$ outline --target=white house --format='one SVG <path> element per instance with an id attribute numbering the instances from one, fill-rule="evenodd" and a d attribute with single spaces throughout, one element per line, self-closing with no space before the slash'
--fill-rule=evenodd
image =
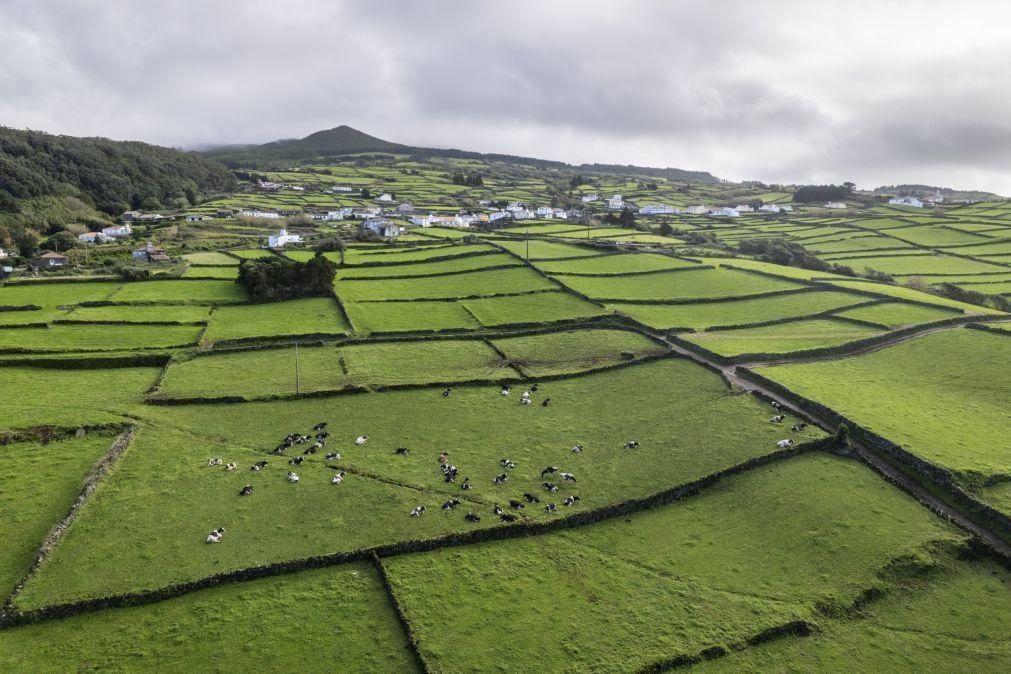
<path id="1" fill-rule="evenodd" d="M 599 200 L 599 195 L 596 193 L 590 193 L 592 194 L 583 195 L 581 198 L 582 203 L 591 203 Z"/>
<path id="2" fill-rule="evenodd" d="M 512 215 L 515 220 L 534 219 L 535 217 L 535 212 L 524 209 L 520 209 L 518 210 L 512 211 Z"/>
<path id="3" fill-rule="evenodd" d="M 417 216 L 411 216 L 408 221 L 415 226 L 426 227 L 430 227 L 430 215 L 421 215 Z"/>
<path id="4" fill-rule="evenodd" d="M 354 188 L 347 186 L 340 186 L 334 185 L 328 192 L 335 193 L 349 193 L 355 190 Z"/>
<path id="5" fill-rule="evenodd" d="M 904 196 L 902 197 L 897 197 L 890 199 L 888 203 L 891 205 L 897 205 L 918 208 L 922 208 L 924 204 L 920 199 L 912 196 Z"/>
<path id="6" fill-rule="evenodd" d="M 690 215 L 705 215 L 709 210 L 708 206 L 704 205 L 695 205 L 687 208 L 685 212 Z"/>
<path id="7" fill-rule="evenodd" d="M 754 212 L 754 208 L 752 206 L 745 204 L 740 204 L 735 207 L 735 210 L 739 213 L 749 213 Z"/>
<path id="8" fill-rule="evenodd" d="M 294 191 L 302 192 L 306 191 L 304 186 L 296 185 L 287 185 L 286 187 Z"/>
<path id="9" fill-rule="evenodd" d="M 663 205 L 648 205 L 640 208 L 638 211 L 640 215 L 656 215 L 675 214 L 679 214 L 680 210 L 676 207 Z"/>
<path id="10" fill-rule="evenodd" d="M 733 208 L 727 207 L 717 207 L 719 208 L 714 208 L 708 211 L 707 215 L 710 217 L 739 217 L 740 214 Z"/>
<path id="11" fill-rule="evenodd" d="M 383 193 L 374 200 L 381 202 L 392 202 L 393 198 L 391 194 L 387 193 Z"/>
<path id="12" fill-rule="evenodd" d="M 278 249 L 283 248 L 287 245 L 293 243 L 301 243 L 302 239 L 300 235 L 287 233 L 286 229 L 281 228 L 277 235 L 272 235 L 268 237 L 268 247 L 272 249 Z"/>
<path id="13" fill-rule="evenodd" d="M 383 211 L 379 208 L 365 208 L 352 212 L 355 219 L 365 219 L 376 218 L 380 216 Z"/>
<path id="14" fill-rule="evenodd" d="M 400 203 L 397 208 L 398 212 L 403 213 L 413 213 L 414 207 L 412 203 L 408 202 Z"/>
<path id="15" fill-rule="evenodd" d="M 380 218 L 371 218 L 362 223 L 362 228 L 366 230 L 371 231 L 383 237 L 397 237 L 400 233 L 401 227 L 386 219 Z"/>
<path id="16" fill-rule="evenodd" d="M 552 208 L 548 206 L 542 206 L 537 208 L 535 212 L 538 217 L 542 217 L 551 218 L 553 214 Z"/>
<path id="17" fill-rule="evenodd" d="M 132 232 L 132 227 L 128 224 L 108 227 L 103 228 L 101 232 L 104 236 L 112 238 L 127 237 L 131 236 Z"/>
<path id="18" fill-rule="evenodd" d="M 558 219 L 567 219 L 568 216 L 566 210 L 559 208 L 552 208 L 552 217 Z"/>
<path id="19" fill-rule="evenodd" d="M 103 243 L 112 240 L 112 238 L 100 232 L 88 232 L 77 236 L 82 243 L 91 243 L 89 244 Z"/>
<path id="20" fill-rule="evenodd" d="M 281 217 L 279 213 L 271 211 L 264 211 L 257 209 L 244 209 L 240 211 L 240 216 L 252 218 L 265 219 L 278 219 Z"/>
<path id="21" fill-rule="evenodd" d="M 10 254 L 2 248 L 0 248 L 0 259 L 5 259 L 10 256 Z"/>
<path id="22" fill-rule="evenodd" d="M 482 207 L 487 207 L 491 205 L 491 201 L 486 199 L 482 199 L 484 200 L 479 200 L 478 204 Z"/>
<path id="23" fill-rule="evenodd" d="M 263 190 L 272 191 L 279 190 L 282 186 L 281 184 L 269 181 L 264 181 L 260 180 L 257 184 L 258 187 Z"/>
<path id="24" fill-rule="evenodd" d="M 510 212 L 503 210 L 499 211 L 495 211 L 489 214 L 489 221 L 494 222 L 511 216 Z"/>
<path id="25" fill-rule="evenodd" d="M 506 210 L 512 212 L 522 211 L 525 210 L 524 206 L 518 202 L 514 202 L 507 205 Z"/>
<path id="26" fill-rule="evenodd" d="M 843 202 L 829 202 L 824 205 L 824 208 L 836 210 L 841 209 L 845 209 L 849 207 Z"/>
<path id="27" fill-rule="evenodd" d="M 763 213 L 778 213 L 782 211 L 781 207 L 775 204 L 763 204 L 758 210 Z"/>
<path id="28" fill-rule="evenodd" d="M 612 209 L 622 209 L 625 205 L 623 200 L 622 195 L 615 195 L 607 200 L 607 208 Z"/>

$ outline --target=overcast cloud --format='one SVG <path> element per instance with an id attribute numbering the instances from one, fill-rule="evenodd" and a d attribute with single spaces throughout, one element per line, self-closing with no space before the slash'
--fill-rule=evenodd
<path id="1" fill-rule="evenodd" d="M 811 2 L 615 0 L 416 0 L 412 1 L 204 0 L 0 0 L 0 125 L 78 135 L 97 135 L 183 147 L 297 137 L 342 123 L 399 143 L 526 155 L 574 162 L 609 162 L 708 170 L 721 177 L 779 182 L 854 181 L 862 187 L 904 182 L 980 188 L 1011 195 L 1011 40 L 1006 35 L 1011 6 L 1000 2 L 942 1 Z"/>

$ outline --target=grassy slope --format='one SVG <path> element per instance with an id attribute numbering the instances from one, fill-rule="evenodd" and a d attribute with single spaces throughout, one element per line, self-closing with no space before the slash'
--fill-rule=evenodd
<path id="1" fill-rule="evenodd" d="M 831 319 L 812 319 L 751 328 L 687 334 L 682 337 L 722 355 L 731 356 L 748 353 L 782 353 L 834 346 L 880 334 L 881 330 Z"/>
<path id="2" fill-rule="evenodd" d="M 290 335 L 323 333 L 339 335 L 349 331 L 350 327 L 332 298 L 308 298 L 281 302 L 253 305 L 226 306 L 217 308 L 212 316 L 203 341 L 212 342 L 220 340 L 254 337 L 275 337 Z"/>
<path id="3" fill-rule="evenodd" d="M 576 330 L 536 335 L 493 340 L 494 344 L 516 365 L 528 376 L 537 377 L 586 370 L 622 362 L 621 352 L 626 351 L 632 352 L 638 357 L 662 354 L 666 349 L 638 333 L 621 330 Z"/>
<path id="4" fill-rule="evenodd" d="M 959 315 L 957 312 L 951 311 L 945 309 L 898 302 L 889 302 L 885 303 L 853 309 L 837 313 L 840 316 L 877 323 L 892 328 L 950 318 Z"/>
<path id="5" fill-rule="evenodd" d="M 343 300 L 354 301 L 392 299 L 440 299 L 509 293 L 518 293 L 555 288 L 555 284 L 528 268 L 520 267 L 511 269 L 479 271 L 443 276 L 409 279 L 349 281 L 336 281 L 335 290 Z"/>
<path id="6" fill-rule="evenodd" d="M 110 351 L 130 349 L 182 346 L 195 344 L 202 329 L 200 326 L 184 325 L 116 325 L 60 324 L 46 328 L 0 329 L 0 349 L 21 349 L 31 351 Z"/>
<path id="7" fill-rule="evenodd" d="M 739 271 L 720 269 L 706 269 L 697 271 L 662 272 L 633 276 L 596 278 L 558 275 L 557 280 L 589 297 L 613 299 L 676 300 L 695 298 L 720 298 L 755 294 L 773 291 L 786 290 L 802 287 L 797 284 Z"/>

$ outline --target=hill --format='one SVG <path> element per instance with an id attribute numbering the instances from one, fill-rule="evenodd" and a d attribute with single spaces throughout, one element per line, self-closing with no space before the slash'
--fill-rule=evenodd
<path id="1" fill-rule="evenodd" d="M 235 180 L 225 166 L 198 154 L 131 141 L 117 141 L 101 138 L 80 138 L 0 127 L 0 217 L 10 223 L 10 215 L 25 211 L 33 200 L 73 197 L 95 210 L 112 215 L 130 208 L 185 208 L 214 193 L 235 189 Z"/>

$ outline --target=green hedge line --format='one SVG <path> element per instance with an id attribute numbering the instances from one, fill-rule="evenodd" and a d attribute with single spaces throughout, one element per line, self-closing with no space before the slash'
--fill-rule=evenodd
<path id="1" fill-rule="evenodd" d="M 348 281 L 360 281 L 358 282 L 385 280 L 406 280 L 450 276 L 470 273 L 517 268 L 522 265 L 510 264 L 502 264 L 474 269 L 458 270 L 431 273 L 427 274 L 373 276 L 355 277 L 349 276 L 338 279 L 337 283 Z"/>
<path id="2" fill-rule="evenodd" d="M 996 328 L 977 322 L 968 323 L 965 327 L 1005 336 L 1011 337 L 1011 330 L 1003 330 Z"/>
<path id="3" fill-rule="evenodd" d="M 404 631 L 411 651 L 420 671 L 427 674 L 431 671 L 421 654 L 417 634 L 403 609 L 397 596 L 391 585 L 386 569 L 378 555 L 372 554 L 372 561 L 377 570 L 382 585 Z"/>
<path id="4" fill-rule="evenodd" d="M 529 291 L 517 292 L 509 292 L 473 295 L 444 297 L 422 298 L 409 298 L 373 299 L 363 300 L 371 303 L 400 302 L 410 301 L 411 302 L 440 302 L 459 301 L 505 297 L 511 297 L 538 294 L 549 292 L 559 292 L 559 287 L 549 288 Z"/>
<path id="5" fill-rule="evenodd" d="M 135 606 L 161 601 L 196 591 L 226 584 L 294 573 L 356 561 L 362 561 L 486 542 L 541 535 L 596 523 L 616 517 L 623 517 L 670 504 L 696 495 L 729 477 L 799 455 L 831 448 L 831 440 L 821 439 L 750 459 L 692 481 L 663 490 L 642 498 L 634 498 L 546 521 L 522 520 L 516 523 L 452 533 L 425 539 L 410 539 L 356 550 L 318 555 L 224 572 L 151 590 L 145 590 L 48 606 L 23 612 L 10 609 L 0 615 L 0 628 L 4 628 L 62 618 L 105 609 Z"/>
<path id="6" fill-rule="evenodd" d="M 29 278 L 7 281 L 7 285 L 13 286 L 32 285 L 69 284 L 117 281 L 123 281 L 119 276 L 111 275 L 99 275 L 101 276 L 81 277 L 75 277 Z"/>
<path id="7" fill-rule="evenodd" d="M 372 268 L 376 267 L 408 265 L 447 261 L 458 259 L 473 257 L 477 257 L 492 254 L 497 254 L 499 250 L 485 250 L 481 251 L 470 251 L 462 253 L 435 256 L 418 260 L 382 261 L 369 261 L 356 264 L 344 264 L 340 269 Z M 379 278 L 377 277 L 364 277 L 367 278 Z"/>
<path id="8" fill-rule="evenodd" d="M 806 637 L 815 632 L 814 626 L 809 622 L 802 620 L 797 620 L 769 628 L 750 637 L 744 641 L 730 645 L 729 649 L 722 646 L 715 646 L 705 649 L 695 655 L 677 655 L 652 663 L 638 670 L 639 674 L 657 674 L 677 669 L 686 668 L 704 661 L 711 660 L 726 656 L 732 651 L 738 651 L 747 647 L 760 645 L 778 639 L 788 637 Z"/>
<path id="9" fill-rule="evenodd" d="M 40 305 L 29 304 L 27 305 L 0 305 L 0 312 L 27 311 L 39 311 L 43 309 Z"/>
<path id="10" fill-rule="evenodd" d="M 757 299 L 769 297 L 785 296 L 795 294 L 810 292 L 810 288 L 805 287 L 779 290 L 725 297 L 705 298 L 661 299 L 600 298 L 593 300 L 597 303 L 616 303 L 650 305 L 678 305 L 701 304 L 716 304 L 726 302 Z"/>
<path id="11" fill-rule="evenodd" d="M 118 435 L 128 428 L 130 424 L 116 423 L 106 423 L 104 424 L 87 424 L 80 426 L 53 426 L 47 425 L 0 431 L 0 446 L 24 442 L 39 442 L 43 444 L 78 437 L 78 433 L 82 430 L 87 434 L 106 436 Z"/>
<path id="12" fill-rule="evenodd" d="M 807 409 L 836 426 L 844 425 L 849 428 L 849 435 L 875 453 L 887 459 L 915 477 L 922 478 L 931 486 L 941 491 L 959 506 L 967 516 L 1006 539 L 1011 540 L 1011 517 L 978 500 L 959 485 L 951 471 L 924 460 L 894 443 L 860 426 L 829 407 L 796 394 L 781 384 L 746 368 L 739 367 L 736 371 L 741 378 L 757 384 L 777 394 L 802 409 Z"/>
<path id="13" fill-rule="evenodd" d="M 45 322 L 37 322 L 33 323 L 11 324 L 0 324 L 0 329 L 45 329 L 49 327 L 49 324 Z"/>
<path id="14" fill-rule="evenodd" d="M 213 342 L 215 349 L 219 346 L 226 348 L 251 344 L 266 344 L 273 345 L 278 340 L 287 340 L 289 346 L 297 340 L 300 346 L 304 345 L 301 340 L 309 340 L 322 344 L 329 340 L 337 340 L 350 336 L 346 330 L 342 332 L 325 333 L 319 332 L 313 333 L 291 334 L 271 336 L 257 336 L 217 340 Z M 210 356 L 214 351 L 203 353 Z"/>
<path id="15" fill-rule="evenodd" d="M 77 370 L 155 366 L 164 367 L 170 359 L 170 355 L 162 353 L 141 353 L 117 356 L 102 356 L 100 352 L 88 352 L 97 354 L 91 357 L 84 355 L 78 358 L 63 358 L 47 357 L 41 354 L 36 358 L 0 359 L 0 367 L 6 366 L 13 367 L 30 367 L 42 369 L 54 369 Z"/>
<path id="16" fill-rule="evenodd" d="M 761 327 L 828 317 L 837 318 L 834 314 L 839 312 L 881 304 L 891 301 L 883 298 L 878 298 L 872 300 L 830 309 L 806 315 L 740 324 L 712 326 L 706 328 L 705 332 L 712 332 L 751 328 Z M 866 321 L 860 321 L 853 319 L 845 319 L 886 330 L 888 327 Z M 669 332 L 675 332 L 672 328 Z"/>
<path id="17" fill-rule="evenodd" d="M 649 275 L 661 273 L 692 272 L 704 270 L 712 270 L 716 268 L 711 265 L 700 265 L 696 267 L 689 267 L 653 270 L 602 273 L 584 272 L 565 272 L 555 273 L 554 277 L 560 276 L 565 277 L 587 277 L 606 278 L 636 276 Z M 578 258 L 584 260 L 589 258 Z"/>
<path id="18" fill-rule="evenodd" d="M 106 320 L 83 320 L 53 319 L 50 324 L 81 325 L 150 325 L 173 326 L 189 326 L 206 325 L 207 321 L 189 321 L 167 320 L 162 321 L 156 320 L 133 321 L 108 319 Z"/>

